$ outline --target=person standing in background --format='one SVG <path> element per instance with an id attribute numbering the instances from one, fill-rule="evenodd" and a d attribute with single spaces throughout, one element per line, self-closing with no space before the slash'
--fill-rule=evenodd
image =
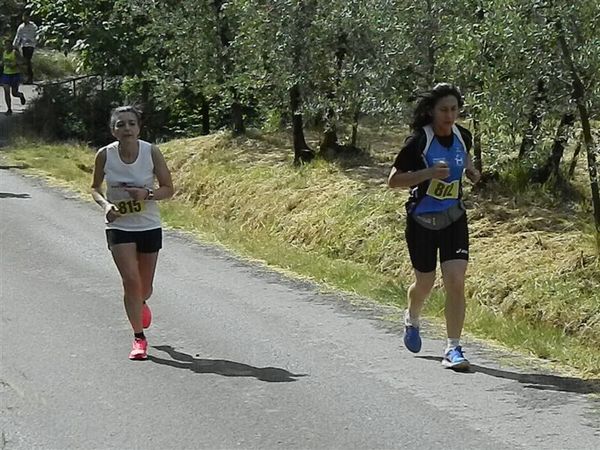
<path id="1" fill-rule="evenodd" d="M 23 21 L 18 28 L 13 42 L 13 46 L 21 49 L 21 53 L 27 65 L 26 74 L 23 84 L 33 84 L 33 73 L 32 60 L 37 41 L 37 35 L 38 27 L 30 19 L 30 12 L 25 12 L 22 17 Z"/>

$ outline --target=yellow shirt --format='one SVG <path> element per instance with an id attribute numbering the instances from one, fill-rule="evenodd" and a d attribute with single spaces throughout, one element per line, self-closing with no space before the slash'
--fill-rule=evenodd
<path id="1" fill-rule="evenodd" d="M 7 75 L 12 75 L 20 73 L 17 66 L 17 54 L 15 50 L 10 52 L 4 51 L 3 54 L 3 73 Z"/>

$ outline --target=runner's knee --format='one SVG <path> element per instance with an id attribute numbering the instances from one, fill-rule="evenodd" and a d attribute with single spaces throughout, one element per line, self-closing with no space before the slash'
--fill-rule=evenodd
<path id="1" fill-rule="evenodd" d="M 464 294 L 465 283 L 465 279 L 464 275 L 460 274 L 452 274 L 444 276 L 444 287 L 448 293 L 454 296 L 463 296 Z"/>
<path id="2" fill-rule="evenodd" d="M 435 281 L 435 272 L 429 274 L 429 273 L 417 275 L 416 280 L 414 284 L 414 288 L 419 293 L 423 295 L 428 295 L 433 288 Z"/>
<path id="3" fill-rule="evenodd" d="M 125 293 L 131 295 L 140 295 L 142 292 L 142 287 L 141 278 L 136 274 L 130 274 L 123 276 L 122 280 Z"/>
<path id="4" fill-rule="evenodd" d="M 151 285 L 150 287 L 145 289 L 143 293 L 143 298 L 144 300 L 148 300 L 151 296 L 153 292 L 153 288 Z"/>

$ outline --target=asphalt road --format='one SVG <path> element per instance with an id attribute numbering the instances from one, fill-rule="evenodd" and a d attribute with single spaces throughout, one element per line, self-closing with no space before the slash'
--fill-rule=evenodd
<path id="1" fill-rule="evenodd" d="M 401 328 L 380 318 L 394 311 L 322 293 L 308 282 L 296 281 L 174 231 L 166 231 L 151 305 L 155 320 L 147 334 L 151 348 L 148 362 L 132 362 L 127 359 L 132 335 L 122 307 L 120 280 L 105 245 L 101 211 L 94 205 L 14 171 L 0 170 L 0 449 L 101 449 L 276 448 L 377 449 L 387 448 L 450 449 L 600 449 L 600 407 L 598 383 L 538 372 L 523 361 L 474 344 L 467 344 L 467 355 L 474 365 L 472 373 L 457 373 L 440 367 L 443 340 L 425 339 L 421 354 L 417 358 L 401 347 Z"/>
<path id="2" fill-rule="evenodd" d="M 14 129 L 17 118 L 22 114 L 27 107 L 27 105 L 21 105 L 19 98 L 13 97 L 11 103 L 12 105 L 13 115 L 8 117 L 5 113 L 7 109 L 3 90 L 0 86 L 0 147 L 6 145 L 10 139 L 12 133 Z M 20 85 L 20 91 L 24 93 L 27 102 L 29 102 L 37 96 L 37 89 L 32 85 Z"/>

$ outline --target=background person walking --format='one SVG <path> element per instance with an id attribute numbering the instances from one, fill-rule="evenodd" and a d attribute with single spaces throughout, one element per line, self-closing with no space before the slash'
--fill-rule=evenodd
<path id="1" fill-rule="evenodd" d="M 13 42 L 13 46 L 19 48 L 26 63 L 26 76 L 23 82 L 25 84 L 29 84 L 33 83 L 33 73 L 32 60 L 37 42 L 37 35 L 38 27 L 30 19 L 30 12 L 25 12 L 22 17 L 23 21 L 18 28 Z"/>

